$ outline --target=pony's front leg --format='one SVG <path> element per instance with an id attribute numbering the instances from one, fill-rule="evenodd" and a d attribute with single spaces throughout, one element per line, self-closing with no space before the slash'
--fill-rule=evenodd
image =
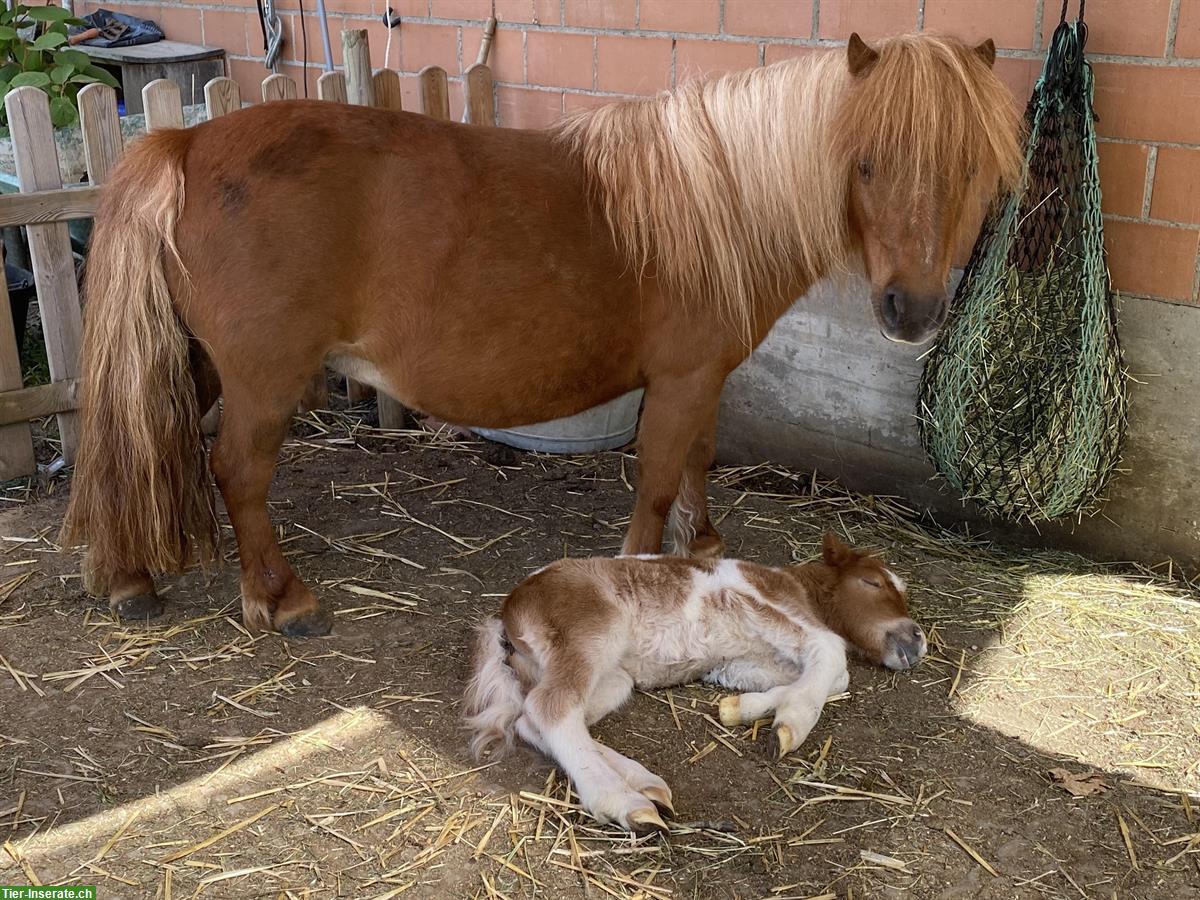
<path id="1" fill-rule="evenodd" d="M 270 402 L 272 391 L 252 391 L 244 384 L 227 384 L 221 429 L 212 451 L 211 466 L 236 535 L 240 555 L 243 620 L 248 627 L 277 630 L 294 638 L 328 634 L 333 623 L 329 614 L 320 609 L 315 596 L 293 572 L 281 552 L 267 512 L 267 499 L 280 447 L 297 400 L 293 395 Z M 296 396 L 303 387 L 297 384 Z"/>
<path id="2" fill-rule="evenodd" d="M 678 555 L 705 558 L 720 558 L 724 552 L 724 542 L 709 520 L 706 486 L 708 471 L 714 461 L 716 445 L 717 409 L 714 407 L 689 447 L 676 499 L 671 508 L 669 522 L 673 552 Z"/>
<path id="3" fill-rule="evenodd" d="M 653 380 L 647 385 L 638 442 L 639 477 L 635 509 L 622 550 L 623 554 L 655 554 L 661 551 L 666 518 L 679 492 L 681 478 L 692 445 L 710 421 L 715 422 L 722 381 L 707 374 Z"/>

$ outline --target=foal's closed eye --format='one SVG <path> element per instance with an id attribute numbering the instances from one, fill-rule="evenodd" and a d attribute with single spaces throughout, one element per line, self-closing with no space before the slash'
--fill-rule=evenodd
<path id="1" fill-rule="evenodd" d="M 868 160 L 860 160 L 857 167 L 860 177 L 865 181 L 870 179 L 873 173 L 873 168 L 871 162 Z"/>
<path id="2" fill-rule="evenodd" d="M 882 583 L 880 581 L 870 578 L 865 577 L 861 577 L 861 581 L 870 586 L 876 588 L 882 587 Z"/>

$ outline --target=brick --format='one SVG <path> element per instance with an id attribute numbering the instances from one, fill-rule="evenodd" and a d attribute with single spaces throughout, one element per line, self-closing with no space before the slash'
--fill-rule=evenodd
<path id="1" fill-rule="evenodd" d="M 239 10 L 232 11 L 207 9 L 202 12 L 202 43 L 208 46 L 221 47 L 230 54 L 239 55 L 249 55 L 248 37 L 250 21 L 247 14 Z M 257 20 L 254 24 L 257 33 Z"/>
<path id="2" fill-rule="evenodd" d="M 924 30 L 952 34 L 974 44 L 990 37 L 998 48 L 1029 49 L 1033 47 L 1035 12 L 1035 0 L 938 0 L 925 0 Z"/>
<path id="3" fill-rule="evenodd" d="M 593 85 L 593 37 L 589 35 L 555 33 L 532 30 L 527 33 L 526 46 L 526 69 L 528 82 L 532 84 L 591 89 Z"/>
<path id="4" fill-rule="evenodd" d="M 568 113 L 580 110 L 588 110 L 611 104 L 621 99 L 616 97 L 568 91 L 564 93 L 564 112 Z"/>
<path id="5" fill-rule="evenodd" d="M 594 28 L 633 28 L 636 22 L 637 6 L 635 0 L 564 0 L 563 15 L 563 24 L 571 26 Z"/>
<path id="6" fill-rule="evenodd" d="M 420 89 L 417 75 L 400 75 L 402 109 L 410 111 L 419 111 L 421 108 Z"/>
<path id="7" fill-rule="evenodd" d="M 297 95 L 299 99 L 309 98 L 313 99 L 317 98 L 317 80 L 321 73 L 320 67 L 312 66 L 306 68 L 296 63 L 285 63 L 280 68 L 281 73 L 293 79 L 297 86 Z M 261 88 L 254 100 L 261 100 Z"/>
<path id="8" fill-rule="evenodd" d="M 432 0 L 431 7 L 431 15 L 436 18 L 475 20 L 484 21 L 492 15 L 492 7 L 491 0 Z M 359 0 L 360 4 L 365 0 Z"/>
<path id="9" fill-rule="evenodd" d="M 1150 215 L 1154 218 L 1200 225 L 1200 150 L 1174 147 L 1159 147 L 1157 156 Z"/>
<path id="10" fill-rule="evenodd" d="M 320 33 L 319 22 L 315 16 L 305 15 L 301 31 L 301 17 L 297 15 L 282 15 L 281 19 L 283 23 L 285 40 L 283 50 L 283 59 L 300 62 L 306 54 L 309 63 L 321 64 L 324 60 L 324 50 Z M 343 60 L 339 23 L 344 25 L 344 21 L 330 20 L 332 60 L 335 66 L 342 66 Z M 261 31 L 256 36 L 258 40 L 257 44 L 252 44 L 252 54 L 261 55 Z M 373 59 L 383 60 L 383 52 L 381 48 L 377 54 L 372 53 Z M 257 27 L 257 22 L 252 22 L 248 29 L 248 34 L 250 27 Z M 396 49 L 393 45 L 393 60 L 397 55 Z M 303 41 L 307 39 L 307 50 Z M 394 43 L 397 36 L 393 36 Z"/>
<path id="11" fill-rule="evenodd" d="M 559 0 L 495 0 L 495 14 L 499 22 L 551 25 L 561 24 L 560 5 Z"/>
<path id="12" fill-rule="evenodd" d="M 820 38 L 846 40 L 852 32 L 856 32 L 867 41 L 893 35 L 916 31 L 918 6 L 917 0 L 822 0 L 819 10 L 818 34 Z"/>
<path id="13" fill-rule="evenodd" d="M 1109 269 L 1113 287 L 1122 292 L 1179 300 L 1191 300 L 1200 232 L 1196 230 L 1108 219 L 1104 223 Z"/>
<path id="14" fill-rule="evenodd" d="M 619 93 L 646 94 L 669 88 L 671 81 L 671 41 L 664 38 L 638 38 L 602 35 L 597 37 L 597 51 L 596 84 L 600 90 Z"/>
<path id="15" fill-rule="evenodd" d="M 1136 5 L 1127 0 L 1088 0 L 1085 17 L 1088 28 L 1087 52 L 1138 56 L 1161 57 L 1165 54 L 1171 0 L 1137 0 Z M 1042 48 L 1048 48 L 1054 31 L 1059 23 L 1060 4 L 1047 3 L 1044 14 L 1042 36 Z M 1075 8 L 1073 3 L 1067 21 L 1074 19 Z"/>
<path id="16" fill-rule="evenodd" d="M 732 34 L 774 37 L 797 37 L 808 38 L 812 36 L 812 3 L 807 0 L 725 0 L 724 32 Z"/>
<path id="17" fill-rule="evenodd" d="M 198 44 L 202 42 L 202 36 L 201 15 L 198 9 L 182 7 L 159 7 L 156 15 L 151 16 L 158 24 L 163 31 L 166 39 L 189 43 Z M 146 12 L 141 11 L 133 13 L 142 17 L 146 17 Z"/>
<path id="18" fill-rule="evenodd" d="M 402 68 L 409 72 L 417 72 L 428 65 L 436 65 L 445 69 L 450 74 L 459 72 L 458 47 L 458 28 L 454 26 L 430 25 L 406 22 L 400 30 Z"/>
<path id="19" fill-rule="evenodd" d="M 1096 125 L 1099 135 L 1157 142 L 1196 143 L 1200 138 L 1200 67 L 1145 66 L 1110 63 L 1094 63 L 1095 77 L 1095 108 L 1099 118 Z"/>
<path id="20" fill-rule="evenodd" d="M 494 36 L 488 60 L 495 82 L 525 83 L 525 53 L 524 49 L 525 35 L 523 31 L 510 28 L 498 28 Z M 464 29 L 462 40 L 462 61 L 465 69 L 475 64 L 482 39 L 482 31 Z"/>
<path id="21" fill-rule="evenodd" d="M 254 102 L 261 102 L 261 84 L 266 73 L 260 61 L 227 58 L 226 63 L 228 75 L 238 83 L 243 101 Z"/>
<path id="22" fill-rule="evenodd" d="M 711 74 L 757 67 L 759 59 L 759 44 L 722 41 L 678 40 L 676 44 L 676 83 Z"/>
<path id="23" fill-rule="evenodd" d="M 1148 146 L 1141 144 L 1130 144 L 1103 142 L 1098 145 L 1099 170 L 1102 196 L 1102 208 L 1104 212 L 1137 218 L 1141 217 L 1144 198 L 1148 156 Z"/>
<path id="24" fill-rule="evenodd" d="M 448 96 L 450 115 L 452 121 L 461 122 L 463 118 L 465 109 L 465 93 L 462 79 L 449 81 L 447 90 Z"/>
<path id="25" fill-rule="evenodd" d="M 1174 47 L 1175 56 L 1189 58 L 1200 58 L 1200 0 L 1181 0 Z"/>
<path id="26" fill-rule="evenodd" d="M 1006 85 L 1012 93 L 1019 110 L 1023 112 L 1027 105 L 1041 70 L 1042 62 L 1038 59 L 1026 59 L 1007 57 L 998 57 L 993 68 L 994 72 Z"/>
<path id="27" fill-rule="evenodd" d="M 718 0 L 688 0 L 684 2 L 677 0 L 641 0 L 638 27 L 644 30 L 664 31 L 690 33 L 717 33 L 720 28 L 720 6 Z"/>
<path id="28" fill-rule="evenodd" d="M 768 43 L 765 48 L 764 55 L 764 64 L 769 65 L 782 60 L 803 57 L 814 53 L 831 52 L 818 48 L 805 46 L 784 44 L 774 44 Z"/>
<path id="29" fill-rule="evenodd" d="M 499 125 L 504 127 L 534 129 L 543 128 L 560 118 L 562 109 L 563 95 L 561 91 L 541 91 L 524 88 L 504 86 L 498 90 Z"/>

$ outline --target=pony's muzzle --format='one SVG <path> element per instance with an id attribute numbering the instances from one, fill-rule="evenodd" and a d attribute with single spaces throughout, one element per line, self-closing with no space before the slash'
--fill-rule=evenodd
<path id="1" fill-rule="evenodd" d="M 888 631 L 885 637 L 885 651 L 882 662 L 888 669 L 903 670 L 915 666 L 926 654 L 928 646 L 926 637 L 922 629 L 912 620 L 904 620 Z"/>
<path id="2" fill-rule="evenodd" d="M 949 309 L 948 299 L 944 292 L 932 295 L 922 296 L 911 293 L 894 282 L 875 295 L 873 306 L 877 322 L 884 337 L 893 342 L 916 344 L 924 343 L 935 335 L 947 318 Z"/>

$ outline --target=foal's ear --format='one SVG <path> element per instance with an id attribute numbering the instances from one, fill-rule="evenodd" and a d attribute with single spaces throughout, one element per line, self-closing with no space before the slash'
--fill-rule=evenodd
<path id="1" fill-rule="evenodd" d="M 822 548 L 823 563 L 832 568 L 839 568 L 851 561 L 854 556 L 853 551 L 838 538 L 831 530 L 824 534 Z"/>
<path id="2" fill-rule="evenodd" d="M 864 75 L 879 58 L 879 52 L 868 46 L 862 39 L 857 32 L 853 32 L 850 36 L 847 46 L 847 58 L 849 70 L 852 76 L 858 77 Z"/>
<path id="3" fill-rule="evenodd" d="M 993 40 L 989 38 L 973 48 L 974 52 L 987 64 L 989 68 L 993 67 L 996 59 L 996 48 Z"/>

